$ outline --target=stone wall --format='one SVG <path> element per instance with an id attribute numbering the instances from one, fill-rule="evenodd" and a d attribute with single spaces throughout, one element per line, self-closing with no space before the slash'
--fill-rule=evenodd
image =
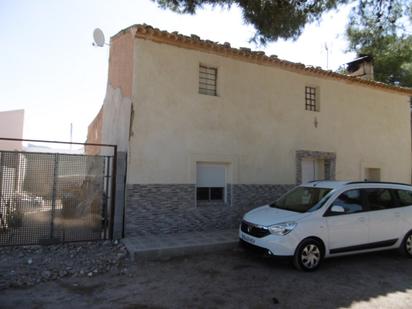
<path id="1" fill-rule="evenodd" d="M 228 185 L 227 203 L 200 204 L 196 206 L 196 188 L 194 184 L 172 184 L 140 185 L 136 184 L 127 186 L 126 227 L 126 236 L 138 236 L 152 234 L 179 233 L 194 231 L 223 230 L 237 227 L 243 214 L 250 209 L 269 203 L 294 186 L 292 185 Z"/>
<path id="2" fill-rule="evenodd" d="M 259 206 L 272 202 L 278 198 L 283 194 L 294 187 L 296 185 L 251 185 L 240 184 L 236 185 L 233 185 L 233 204 L 243 212 L 243 213 Z"/>

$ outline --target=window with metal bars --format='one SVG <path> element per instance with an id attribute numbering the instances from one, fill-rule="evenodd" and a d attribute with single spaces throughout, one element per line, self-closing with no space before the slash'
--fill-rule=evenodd
<path id="1" fill-rule="evenodd" d="M 197 190 L 197 200 L 200 201 L 223 201 L 224 199 L 224 188 L 220 187 L 198 187 Z"/>
<path id="2" fill-rule="evenodd" d="M 317 99 L 317 89 L 314 87 L 310 87 L 306 86 L 305 89 L 305 109 L 311 111 L 319 111 Z"/>
<path id="3" fill-rule="evenodd" d="M 210 67 L 202 65 L 199 65 L 199 93 L 202 94 L 208 95 L 217 96 L 217 68 Z"/>

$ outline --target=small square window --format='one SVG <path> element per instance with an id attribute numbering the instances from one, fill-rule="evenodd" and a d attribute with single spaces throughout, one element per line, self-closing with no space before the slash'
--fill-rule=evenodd
<path id="1" fill-rule="evenodd" d="M 224 199 L 224 188 L 222 187 L 198 187 L 197 190 L 197 200 L 200 201 L 223 201 Z"/>
<path id="2" fill-rule="evenodd" d="M 305 109 L 311 111 L 319 111 L 318 105 L 317 90 L 315 87 L 310 87 L 306 86 L 305 89 Z"/>
<path id="3" fill-rule="evenodd" d="M 214 96 L 217 96 L 217 68 L 209 67 L 208 66 L 200 65 L 199 68 L 199 93 L 202 94 Z"/>
<path id="4" fill-rule="evenodd" d="M 226 165 L 219 163 L 208 163 L 196 162 L 196 173 L 196 198 L 198 201 L 213 202 L 225 202 L 225 191 L 226 183 L 225 185 L 226 173 Z"/>

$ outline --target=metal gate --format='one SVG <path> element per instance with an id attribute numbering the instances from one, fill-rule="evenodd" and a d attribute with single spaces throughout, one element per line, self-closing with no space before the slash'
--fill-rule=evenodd
<path id="1" fill-rule="evenodd" d="M 37 152 L 0 150 L 0 246 L 9 245 L 21 245 L 44 244 L 78 241 L 91 241 L 111 238 L 113 226 L 116 161 L 116 145 L 70 143 L 76 145 L 82 145 L 96 149 L 105 147 L 105 151 L 97 151 L 98 154 L 74 154 L 51 152 Z M 18 140 L 1 138 L 0 141 Z M 43 141 L 29 140 L 29 141 L 47 143 Z M 56 145 L 57 142 L 47 142 Z M 58 144 L 70 144 L 62 142 Z"/>

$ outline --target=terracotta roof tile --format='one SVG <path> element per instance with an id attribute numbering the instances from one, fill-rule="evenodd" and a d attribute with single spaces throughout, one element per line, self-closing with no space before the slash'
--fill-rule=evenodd
<path id="1" fill-rule="evenodd" d="M 138 24 L 129 27 L 121 31 L 112 37 L 112 40 L 128 31 L 133 30 L 135 33 L 135 37 L 175 45 L 192 49 L 196 49 L 215 53 L 224 56 L 236 56 L 237 59 L 260 64 L 270 65 L 288 70 L 330 79 L 335 79 L 366 86 L 388 91 L 411 95 L 412 97 L 412 88 L 401 87 L 370 80 L 365 80 L 351 76 L 334 72 L 329 70 L 325 70 L 320 67 L 307 66 L 301 63 L 297 63 L 285 60 L 279 59 L 277 55 L 272 55 L 268 56 L 262 51 L 253 51 L 249 48 L 245 47 L 241 47 L 238 49 L 231 47 L 230 43 L 226 42 L 222 44 L 208 40 L 204 40 L 194 34 L 188 36 L 180 34 L 176 31 L 173 32 L 163 31 L 146 24 Z"/>

